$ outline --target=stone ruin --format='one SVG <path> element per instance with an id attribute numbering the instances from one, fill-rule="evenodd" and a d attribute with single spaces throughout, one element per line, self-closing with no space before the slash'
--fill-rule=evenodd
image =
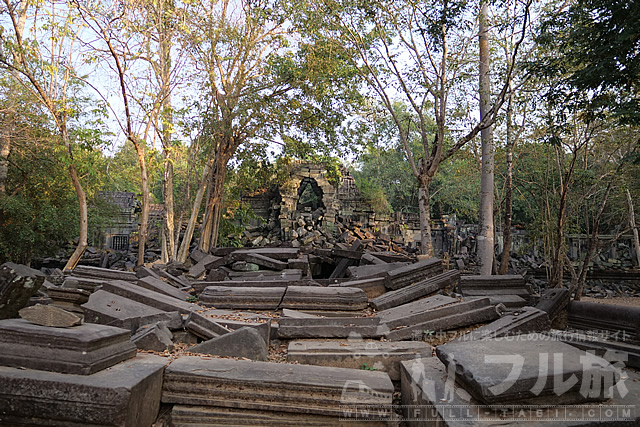
<path id="1" fill-rule="evenodd" d="M 638 425 L 640 421 L 640 308 L 570 301 L 568 289 L 550 289 L 537 295 L 521 276 L 468 276 L 437 258 L 417 258 L 400 253 L 365 249 L 369 244 L 357 239 L 350 244 L 337 242 L 333 248 L 217 248 L 208 253 L 193 251 L 188 264 L 148 265 L 131 272 L 80 265 L 64 275 L 51 275 L 7 262 L 0 269 L 0 425 L 97 425 L 120 426 L 267 425 L 427 425 L 467 426 L 497 424 L 522 425 Z"/>

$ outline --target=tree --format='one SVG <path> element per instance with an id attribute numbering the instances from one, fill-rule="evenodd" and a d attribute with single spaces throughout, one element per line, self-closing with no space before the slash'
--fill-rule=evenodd
<path id="1" fill-rule="evenodd" d="M 297 22 L 315 40 L 320 39 L 337 51 L 356 69 L 366 85 L 383 104 L 395 122 L 413 174 L 418 182 L 420 206 L 421 244 L 423 253 L 432 254 L 430 215 L 430 187 L 442 161 L 451 157 L 480 132 L 494 121 L 508 90 L 508 85 L 504 84 L 484 117 L 458 136 L 452 136 L 449 127 L 454 115 L 449 100 L 460 94 L 468 65 L 472 32 L 468 2 L 412 1 L 381 1 L 366 2 L 319 0 L 296 5 L 299 11 Z M 402 97 L 415 114 L 423 148 L 419 158 L 414 158 L 407 135 L 411 125 L 395 113 L 394 103 Z M 518 21 L 522 23 L 521 37 L 514 47 L 514 57 L 522 41 L 527 23 L 530 2 L 525 2 Z M 428 123 L 435 121 L 435 133 L 430 132 Z M 513 64 L 507 74 L 513 72 Z"/>
<path id="2" fill-rule="evenodd" d="M 77 113 L 74 106 L 73 91 L 77 90 L 78 79 L 72 66 L 75 60 L 74 49 L 79 29 L 76 25 L 74 12 L 63 2 L 52 2 L 46 14 L 38 14 L 41 4 L 27 0 L 15 2 L 5 0 L 3 13 L 10 23 L 10 33 L 2 34 L 3 53 L 0 57 L 0 64 L 20 83 L 29 88 L 35 98 L 44 106 L 55 122 L 61 143 L 65 148 L 68 158 L 68 172 L 77 196 L 79 205 L 79 238 L 77 248 L 67 262 L 65 269 L 74 269 L 87 247 L 88 229 L 88 215 L 86 195 L 78 174 L 73 151 L 74 143 L 69 134 L 70 117 Z M 29 15 L 36 17 L 27 26 Z M 26 28 L 32 33 L 32 39 L 25 33 Z"/>

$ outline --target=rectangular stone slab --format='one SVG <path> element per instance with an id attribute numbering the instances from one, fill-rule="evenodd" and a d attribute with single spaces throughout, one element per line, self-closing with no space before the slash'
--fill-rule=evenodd
<path id="1" fill-rule="evenodd" d="M 301 284 L 300 279 L 292 279 L 280 280 L 274 277 L 267 280 L 259 278 L 252 278 L 249 280 L 234 280 L 212 281 L 199 281 L 193 283 L 193 287 L 198 294 L 202 293 L 204 289 L 210 286 L 219 287 L 248 287 L 252 288 L 271 287 L 280 287 L 297 286 Z M 315 282 L 309 281 L 309 285 L 314 285 Z"/>
<path id="2" fill-rule="evenodd" d="M 277 260 L 286 261 L 292 258 L 297 258 L 299 253 L 299 249 L 295 248 L 254 248 L 250 249 L 245 249 L 235 250 L 231 255 L 232 261 L 245 261 L 248 254 L 258 254 L 270 257 Z"/>
<path id="3" fill-rule="evenodd" d="M 620 374 L 606 361 L 594 355 L 589 356 L 594 362 L 586 365 L 581 363 L 581 357 L 586 356 L 585 352 L 562 342 L 533 338 L 526 335 L 519 335 L 506 339 L 490 339 L 479 341 L 455 341 L 436 347 L 436 353 L 439 359 L 447 365 L 454 363 L 456 379 L 474 397 L 486 404 L 501 404 L 513 402 L 536 404 L 576 404 L 591 401 L 603 401 L 607 399 L 602 388 L 603 382 L 597 383 L 593 395 L 579 393 L 583 378 L 610 378 L 610 387 L 618 381 Z M 565 389 L 556 388 L 556 380 L 568 383 Z M 510 380 L 516 366 L 517 376 Z M 563 392 L 554 393 L 554 388 Z"/>
<path id="4" fill-rule="evenodd" d="M 460 275 L 457 270 L 451 270 L 426 279 L 414 284 L 401 288 L 397 290 L 388 292 L 372 300 L 371 305 L 377 310 L 383 310 L 398 306 L 435 293 L 445 288 L 449 287 L 453 288 L 457 286 Z"/>
<path id="5" fill-rule="evenodd" d="M 438 296 L 436 296 L 425 299 L 425 306 L 430 308 L 423 309 L 418 308 L 413 311 L 406 311 L 404 315 L 402 313 L 403 306 L 396 307 L 392 317 L 388 312 L 395 309 L 385 310 L 378 315 L 385 324 L 392 330 L 404 326 L 408 326 L 448 316 L 452 314 L 464 313 L 479 308 L 490 306 L 488 298 L 478 299 L 469 301 L 457 302 L 446 305 L 442 304 L 440 299 L 434 299 Z M 413 303 L 417 305 L 420 301 Z"/>
<path id="6" fill-rule="evenodd" d="M 624 332 L 628 341 L 640 343 L 640 307 L 615 305 L 611 304 L 602 304 L 593 302 L 573 301 L 569 304 L 568 315 L 569 326 L 581 329 L 587 329 L 606 330 L 614 333 Z"/>
<path id="7" fill-rule="evenodd" d="M 386 291 L 386 285 L 385 287 L 386 280 L 383 276 L 379 278 L 373 278 L 358 280 L 348 280 L 333 284 L 329 284 L 329 287 L 349 287 L 362 289 L 366 295 L 370 299 L 375 298 L 385 293 Z"/>
<path id="8" fill-rule="evenodd" d="M 140 279 L 136 282 L 136 285 L 146 289 L 154 291 L 177 299 L 181 301 L 186 301 L 190 295 L 187 293 L 178 289 L 166 282 L 160 279 L 155 278 L 148 275 L 147 277 Z"/>
<path id="9" fill-rule="evenodd" d="M 78 265 L 73 270 L 73 276 L 98 279 L 101 280 L 121 280 L 131 282 L 137 281 L 137 277 L 135 273 L 131 272 L 114 270 L 110 269 L 88 266 Z"/>
<path id="10" fill-rule="evenodd" d="M 245 261 L 273 270 L 280 271 L 284 270 L 288 268 L 288 260 L 285 262 L 260 254 L 254 253 L 246 254 Z"/>
<path id="11" fill-rule="evenodd" d="M 287 353 L 287 361 L 310 365 L 327 366 L 371 370 L 387 372 L 392 381 L 400 380 L 399 361 L 432 356 L 432 346 L 422 341 L 408 341 L 394 342 L 353 340 L 347 341 L 313 341 L 305 340 L 290 342 Z"/>
<path id="12" fill-rule="evenodd" d="M 392 328 L 400 324 L 401 321 L 409 316 L 424 313 L 439 307 L 460 302 L 457 299 L 442 295 L 435 295 L 423 299 L 381 311 L 376 313 L 375 317 L 379 318 L 381 322 L 390 324 Z"/>
<path id="13" fill-rule="evenodd" d="M 215 286 L 209 286 L 200 294 L 199 300 L 202 305 L 218 308 L 249 309 L 264 310 L 277 310 L 286 291 L 286 287 L 237 287 Z"/>
<path id="14" fill-rule="evenodd" d="M 198 309 L 197 305 L 185 301 L 181 301 L 176 298 L 172 297 L 153 291 L 122 281 L 110 281 L 104 283 L 102 289 L 106 291 L 165 311 L 177 311 L 183 314 L 187 314 L 193 310 Z"/>
<path id="15" fill-rule="evenodd" d="M 565 288 L 554 288 L 545 290 L 536 306 L 539 309 L 547 313 L 552 322 L 561 312 L 563 309 L 564 311 L 570 302 L 570 291 Z"/>
<path id="16" fill-rule="evenodd" d="M 623 405 L 630 409 L 630 416 L 625 421 L 611 420 L 590 420 L 584 416 L 584 407 L 576 406 L 575 408 L 552 405 L 548 407 L 531 407 L 524 405 L 500 404 L 496 406 L 488 406 L 475 399 L 458 384 L 451 380 L 447 372 L 447 367 L 436 358 L 426 358 L 400 362 L 401 368 L 401 392 L 404 420 L 410 426 L 482 427 L 500 425 L 535 427 L 564 426 L 605 426 L 616 427 L 622 425 L 637 425 L 640 420 L 640 411 L 637 407 L 637 402 L 640 397 L 640 381 L 636 373 L 629 373 L 631 379 L 627 381 L 629 392 L 624 399 L 618 396 L 606 403 L 608 405 Z M 565 411 L 575 417 L 575 421 L 560 420 L 558 414 L 564 415 Z M 603 407 L 596 406 L 595 414 L 599 415 Z"/>
<path id="17" fill-rule="evenodd" d="M 27 305 L 29 300 L 38 290 L 45 280 L 45 275 L 39 271 L 23 265 L 11 263 L 7 262 L 0 266 L 0 319 L 17 317 L 19 310 Z"/>
<path id="18" fill-rule="evenodd" d="M 213 320 L 193 310 L 188 316 L 184 323 L 184 327 L 196 335 L 206 340 L 220 336 L 230 332 L 230 329 L 226 328 Z"/>
<path id="19" fill-rule="evenodd" d="M 155 308 L 103 290 L 99 290 L 92 294 L 88 302 L 82 305 L 85 317 L 85 322 L 92 323 L 97 323 L 127 329 L 134 332 L 142 326 L 160 321 L 165 322 L 170 329 L 182 328 L 182 318 L 177 311 L 168 312 Z"/>
<path id="20" fill-rule="evenodd" d="M 155 421 L 159 410 L 164 366 L 167 362 L 166 358 L 150 355 L 141 355 L 91 375 L 74 375 L 6 367 L 0 367 L 0 425 L 53 425 L 76 426 L 125 426 L 129 427 L 149 426 Z"/>
<path id="21" fill-rule="evenodd" d="M 317 318 L 280 318 L 279 323 L 278 336 L 282 339 L 323 338 L 346 338 L 350 337 L 359 338 L 376 338 L 382 336 L 387 329 L 381 327 L 379 319 L 370 317 L 368 318 L 344 317 L 340 318 L 336 317 L 331 317 L 325 318 L 319 317 Z"/>
<path id="22" fill-rule="evenodd" d="M 387 287 L 392 290 L 395 290 L 407 286 L 411 284 L 439 274 L 443 272 L 442 260 L 435 258 L 431 258 L 422 261 L 392 270 L 387 273 Z"/>
<path id="23" fill-rule="evenodd" d="M 542 333 L 548 331 L 552 327 L 547 313 L 533 307 L 526 307 L 518 311 L 505 313 L 502 317 L 463 336 L 457 340 L 466 341 L 489 339 L 531 333 Z"/>
<path id="24" fill-rule="evenodd" d="M 69 328 L 55 328 L 36 325 L 21 319 L 6 319 L 0 322 L 0 365 L 4 366 L 19 367 L 64 373 L 88 375 L 109 367 L 136 355 L 136 347 L 130 340 L 130 331 L 109 326 L 86 323 L 82 325 Z"/>
<path id="25" fill-rule="evenodd" d="M 364 291 L 358 288 L 325 287 L 305 286 L 289 286 L 286 291 L 279 307 L 300 310 L 361 310 L 367 307 L 368 303 L 368 299 Z"/>
<path id="26" fill-rule="evenodd" d="M 391 404 L 394 386 L 386 373 L 350 369 L 224 359 L 206 359 L 190 356 L 184 356 L 175 360 L 166 370 L 163 387 L 162 402 L 167 403 L 237 408 L 266 411 L 313 414 L 335 416 L 341 416 L 341 404 L 356 403 L 379 406 Z"/>
<path id="27" fill-rule="evenodd" d="M 377 264 L 373 265 L 353 266 L 347 268 L 347 275 L 353 279 L 358 280 L 367 278 L 382 277 L 386 277 L 386 273 L 394 269 L 396 269 L 409 265 L 411 264 L 407 262 L 399 262 L 395 263 L 387 263 Z"/>

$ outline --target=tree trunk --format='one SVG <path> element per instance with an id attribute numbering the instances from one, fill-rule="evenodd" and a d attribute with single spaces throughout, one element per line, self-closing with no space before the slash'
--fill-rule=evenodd
<path id="1" fill-rule="evenodd" d="M 506 165 L 505 188 L 505 208 L 504 217 L 503 240 L 503 250 L 498 274 L 503 275 L 507 274 L 509 266 L 512 236 L 511 232 L 512 222 L 512 207 L 513 201 L 512 197 L 513 185 L 513 155 L 514 141 L 512 117 L 513 111 L 513 86 L 511 78 L 509 82 L 510 91 L 508 97 L 506 120 L 507 133 L 506 138 Z"/>
<path id="2" fill-rule="evenodd" d="M 640 240 L 638 230 L 635 219 L 634 208 L 632 198 L 629 190 L 627 188 L 626 192 L 629 208 L 629 223 L 633 234 L 634 244 L 636 255 L 637 267 L 640 268 Z"/>
<path id="3" fill-rule="evenodd" d="M 179 248 L 177 256 L 177 261 L 182 263 L 186 262 L 188 256 L 192 238 L 197 221 L 198 216 L 206 188 L 210 178 L 212 168 L 210 162 L 205 165 L 205 166 L 200 184 L 192 207 L 191 214 L 184 236 Z"/>
<path id="4" fill-rule="evenodd" d="M 480 231 L 478 235 L 478 255 L 481 275 L 491 275 L 494 256 L 494 223 L 493 216 L 494 194 L 494 153 L 492 127 L 488 126 L 481 130 L 482 152 L 481 194 L 480 205 Z M 479 22 L 479 50 L 480 56 L 479 79 L 480 115 L 483 121 L 490 108 L 490 97 L 491 93 L 490 84 L 488 35 L 488 7 L 486 1 L 482 1 L 480 9 Z"/>
<path id="5" fill-rule="evenodd" d="M 431 181 L 428 177 L 422 176 L 419 180 L 419 196 L 420 218 L 421 242 L 421 253 L 430 256 L 434 256 L 434 251 L 431 233 L 430 199 L 430 190 L 429 188 Z"/>
<path id="6" fill-rule="evenodd" d="M 226 172 L 226 161 L 219 155 L 212 172 L 212 182 L 204 221 L 199 245 L 199 249 L 206 253 L 216 246 L 219 228 L 219 223 L 221 215 L 222 204 L 224 184 Z"/>
<path id="7" fill-rule="evenodd" d="M 134 143 L 140 168 L 141 178 L 142 200 L 142 207 L 138 240 L 138 254 L 137 265 L 141 267 L 144 263 L 144 256 L 148 233 L 148 225 L 150 206 L 150 202 L 148 176 L 144 148 L 139 142 Z"/>
<path id="8" fill-rule="evenodd" d="M 12 120 L 10 119 L 8 123 L 4 123 L 2 135 L 0 137 L 0 198 L 6 194 L 6 186 L 8 175 L 8 157 L 10 153 L 11 149 L 11 138 Z"/>

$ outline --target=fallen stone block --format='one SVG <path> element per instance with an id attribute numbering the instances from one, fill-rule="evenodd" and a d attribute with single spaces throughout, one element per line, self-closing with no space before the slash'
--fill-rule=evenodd
<path id="1" fill-rule="evenodd" d="M 45 275 L 38 271 L 26 266 L 8 262 L 0 265 L 0 319 L 13 318 L 18 316 L 18 311 L 27 305 L 31 297 L 35 295 L 45 280 Z"/>
<path id="2" fill-rule="evenodd" d="M 525 334 L 541 334 L 550 330 L 551 324 L 546 312 L 532 307 L 524 307 L 523 309 L 513 312 L 506 313 L 499 319 L 462 336 L 457 340 L 468 341 L 490 339 Z"/>
<path id="3" fill-rule="evenodd" d="M 562 311 L 566 310 L 570 301 L 570 291 L 565 288 L 550 288 L 543 293 L 536 307 L 537 308 L 547 313 L 552 323 L 558 318 Z"/>
<path id="4" fill-rule="evenodd" d="M 182 277 L 174 275 L 163 269 L 158 266 L 154 266 L 153 269 L 157 274 L 159 276 L 170 284 L 178 289 L 188 287 L 191 285 L 188 280 Z"/>
<path id="5" fill-rule="evenodd" d="M 88 302 L 82 305 L 84 312 L 84 318 L 85 322 L 103 324 L 126 329 L 133 333 L 142 326 L 160 321 L 165 323 L 171 329 L 182 329 L 183 321 L 178 311 L 169 312 L 155 308 L 109 292 L 99 290 L 92 294 Z"/>
<path id="6" fill-rule="evenodd" d="M 92 292 L 80 289 L 71 289 L 59 287 L 49 287 L 46 292 L 54 305 L 63 309 L 76 313 L 83 314 L 82 304 L 87 303 Z"/>
<path id="7" fill-rule="evenodd" d="M 640 345 L 637 345 L 622 341 L 615 341 L 616 336 L 612 334 L 604 334 L 595 332 L 581 333 L 553 330 L 548 335 L 553 339 L 561 341 L 583 350 L 592 352 L 601 357 L 615 359 L 617 362 L 636 369 L 640 368 Z"/>
<path id="8" fill-rule="evenodd" d="M 217 337 L 229 333 L 231 330 L 223 326 L 211 319 L 195 311 L 192 311 L 185 320 L 184 327 L 196 335 L 206 340 Z"/>
<path id="9" fill-rule="evenodd" d="M 411 284 L 442 273 L 443 271 L 442 260 L 435 258 L 430 258 L 416 263 L 407 265 L 403 267 L 397 268 L 392 270 L 387 273 L 387 287 L 392 290 L 400 289 Z"/>
<path id="10" fill-rule="evenodd" d="M 418 341 L 394 342 L 353 340 L 346 341 L 306 341 L 294 341 L 289 344 L 287 355 L 287 361 L 310 365 L 328 366 L 386 372 L 393 381 L 400 380 L 400 361 L 423 357 L 432 357 L 432 346 L 426 343 Z"/>
<path id="11" fill-rule="evenodd" d="M 284 270 L 288 268 L 288 258 L 285 262 L 260 254 L 255 253 L 251 253 L 246 255 L 245 260 L 246 261 L 268 269 L 279 271 Z"/>
<path id="12" fill-rule="evenodd" d="M 394 263 L 384 263 L 372 265 L 363 265 L 355 267 L 355 266 L 348 267 L 347 272 L 347 276 L 355 280 L 379 277 L 386 277 L 386 273 L 392 270 L 410 265 L 410 262 L 398 262 Z"/>
<path id="13" fill-rule="evenodd" d="M 137 281 L 136 273 L 124 271 L 113 270 L 105 268 L 79 265 L 73 269 L 72 274 L 73 277 L 80 277 L 101 280 L 120 280 L 133 283 Z"/>
<path id="14" fill-rule="evenodd" d="M 451 270 L 426 279 L 412 285 L 406 286 L 397 290 L 388 292 L 372 300 L 371 305 L 377 310 L 383 310 L 398 306 L 435 293 L 448 287 L 453 288 L 457 286 L 460 276 L 458 270 Z"/>
<path id="15" fill-rule="evenodd" d="M 386 291 L 386 285 L 385 287 L 386 280 L 383 276 L 378 278 L 373 278 L 358 280 L 347 280 L 340 283 L 330 284 L 329 287 L 348 288 L 358 288 L 363 290 L 369 299 L 375 298 L 385 293 Z"/>
<path id="16" fill-rule="evenodd" d="M 299 248 L 252 248 L 250 249 L 236 249 L 231 255 L 231 259 L 234 261 L 246 261 L 248 255 L 256 254 L 263 255 L 276 260 L 287 261 L 290 259 L 298 257 L 299 252 Z"/>
<path id="17" fill-rule="evenodd" d="M 265 320 L 263 319 L 257 319 L 256 321 L 214 318 L 216 322 L 225 328 L 234 331 L 246 327 L 253 328 L 260 334 L 269 347 L 271 339 L 277 339 L 277 329 L 273 327 L 270 319 Z"/>
<path id="18" fill-rule="evenodd" d="M 323 287 L 305 286 L 289 286 L 286 291 L 279 307 L 303 310 L 345 310 L 349 311 L 354 310 L 361 310 L 367 307 L 368 303 L 368 299 L 364 291 L 358 288 Z"/>
<path id="19" fill-rule="evenodd" d="M 151 355 L 141 355 L 91 375 L 73 375 L 7 367 L 0 367 L 0 424 L 5 425 L 124 426 L 128 427 L 151 426 L 157 417 L 160 405 L 165 358 Z"/>
<path id="20" fill-rule="evenodd" d="M 283 297 L 287 288 L 283 287 L 237 287 L 215 286 L 207 286 L 199 297 L 200 303 L 206 306 L 218 308 L 250 309 L 261 310 L 275 310 L 279 307 Z"/>
<path id="21" fill-rule="evenodd" d="M 570 326 L 579 329 L 590 329 L 602 331 L 609 331 L 613 335 L 624 336 L 625 341 L 631 342 L 640 343 L 640 307 L 616 305 L 610 304 L 602 304 L 593 302 L 571 301 L 568 310 L 568 321 Z"/>
<path id="22" fill-rule="evenodd" d="M 172 334 L 163 322 L 158 322 L 151 325 L 147 325 L 142 327 L 131 337 L 131 341 L 135 344 L 138 349 L 145 350 L 149 350 L 159 352 L 169 351 L 173 349 Z"/>
<path id="23" fill-rule="evenodd" d="M 434 332 L 450 330 L 480 323 L 491 321 L 497 319 L 500 315 L 495 306 L 490 305 L 488 298 L 462 302 L 434 309 L 426 312 L 410 315 L 400 319 L 385 322 L 384 324 L 388 329 L 384 336 L 388 339 L 394 341 L 413 339 L 422 339 L 424 335 Z"/>
<path id="24" fill-rule="evenodd" d="M 376 313 L 375 317 L 380 319 L 381 323 L 386 323 L 394 327 L 401 325 L 408 316 L 416 315 L 427 312 L 436 308 L 460 302 L 457 299 L 442 295 L 435 295 L 417 301 L 405 304 Z"/>
<path id="25" fill-rule="evenodd" d="M 640 393 L 640 382 L 636 373 L 629 373 L 631 381 L 626 382 L 630 391 L 623 399 L 619 395 L 607 403 L 613 405 L 619 405 L 628 409 L 624 413 L 616 411 L 609 415 L 603 413 L 602 409 L 608 406 L 592 405 L 561 406 L 560 402 L 543 406 L 520 405 L 502 402 L 498 405 L 485 405 L 471 395 L 455 381 L 457 377 L 437 358 L 416 359 L 400 362 L 401 370 L 401 394 L 404 418 L 409 426 L 417 426 L 482 427 L 490 425 L 563 426 L 589 426 L 593 425 L 604 426 L 635 425 L 640 419 L 640 411 L 635 407 L 637 398 Z"/>
<path id="26" fill-rule="evenodd" d="M 194 278 L 199 278 L 205 274 L 209 270 L 218 268 L 225 264 L 227 260 L 223 257 L 220 257 L 212 255 L 207 255 L 199 261 L 189 269 L 187 275 Z"/>
<path id="27" fill-rule="evenodd" d="M 104 283 L 102 289 L 106 291 L 156 308 L 167 312 L 176 311 L 182 314 L 187 314 L 196 309 L 199 309 L 197 305 L 185 301 L 181 301 L 176 298 L 172 297 L 153 291 L 141 287 L 133 284 L 121 281 L 110 281 Z"/>
<path id="28" fill-rule="evenodd" d="M 529 337 L 525 334 L 512 337 L 469 342 L 455 341 L 436 347 L 436 354 L 443 363 L 455 370 L 455 378 L 474 398 L 485 404 L 525 403 L 530 404 L 576 404 L 592 401 L 603 401 L 612 397 L 610 387 L 614 387 L 621 379 L 620 372 L 605 360 L 561 342 Z M 512 377 L 514 368 L 519 374 L 516 378 Z"/>
<path id="29" fill-rule="evenodd" d="M 308 318 L 318 318 L 319 316 L 298 311 L 285 308 L 282 311 L 282 317 L 301 319 Z"/>
<path id="30" fill-rule="evenodd" d="M 288 269 L 299 269 L 304 277 L 310 277 L 310 268 L 309 259 L 308 255 L 303 255 L 298 258 L 288 259 L 287 264 L 288 262 Z"/>
<path id="31" fill-rule="evenodd" d="M 469 275 L 467 276 L 461 276 L 459 285 L 461 293 L 466 297 L 491 297 L 494 304 L 502 303 L 507 307 L 519 307 L 524 306 L 519 299 L 508 299 L 512 296 L 516 296 L 522 298 L 527 305 L 531 300 L 532 291 L 530 286 L 526 284 L 523 276 L 519 275 Z"/>
<path id="32" fill-rule="evenodd" d="M 206 359 L 190 356 L 184 356 L 175 360 L 166 370 L 163 387 L 162 402 L 183 405 L 191 405 L 256 410 L 267 412 L 280 412 L 324 415 L 338 417 L 343 415 L 342 406 L 352 404 L 372 405 L 378 407 L 388 407 L 392 402 L 393 385 L 387 374 L 380 372 L 374 372 L 350 369 L 224 359 Z M 389 418 L 391 409 L 380 413 L 379 418 Z"/>
<path id="33" fill-rule="evenodd" d="M 199 262 L 206 257 L 207 257 L 208 254 L 198 249 L 194 249 L 196 250 L 191 251 L 189 255 L 189 257 L 193 264 L 195 264 Z"/>
<path id="34" fill-rule="evenodd" d="M 73 327 L 81 324 L 82 318 L 72 313 L 57 307 L 50 305 L 45 305 L 37 304 L 37 305 L 21 309 L 19 312 L 21 318 L 31 323 L 38 325 L 50 327 Z"/>
<path id="35" fill-rule="evenodd" d="M 510 310 L 516 310 L 527 306 L 529 298 L 523 298 L 522 296 L 514 295 L 484 295 L 476 297 L 489 297 L 491 305 L 495 305 L 502 304 L 506 308 Z"/>
<path id="36" fill-rule="evenodd" d="M 410 262 L 411 258 L 405 254 L 388 251 L 384 251 L 380 252 L 371 252 L 370 255 L 377 259 L 387 263 L 398 262 Z"/>
<path id="37" fill-rule="evenodd" d="M 382 336 L 387 329 L 381 327 L 380 319 L 371 317 L 367 318 L 345 317 L 340 318 L 334 317 L 319 317 L 315 318 L 281 318 L 279 322 L 278 337 L 282 339 L 325 338 L 378 338 Z"/>
<path id="38" fill-rule="evenodd" d="M 177 299 L 181 301 L 186 301 L 190 295 L 187 293 L 178 289 L 164 281 L 150 276 L 137 280 L 136 285 L 137 285 L 143 288 L 163 294 Z"/>
<path id="39" fill-rule="evenodd" d="M 229 333 L 206 341 L 189 348 L 189 352 L 226 357 L 236 357 L 259 361 L 266 361 L 268 356 L 267 344 L 261 335 L 256 329 L 248 327 L 244 327 Z"/>
<path id="40" fill-rule="evenodd" d="M 136 348 L 130 340 L 130 331 L 103 325 L 85 324 L 70 328 L 54 328 L 36 325 L 22 319 L 6 319 L 0 322 L 0 366 L 19 367 L 64 373 L 88 375 L 109 367 L 136 355 Z"/>
<path id="41" fill-rule="evenodd" d="M 291 280 L 289 279 L 281 280 L 273 277 L 267 278 L 256 278 L 252 277 L 251 279 L 241 280 L 208 281 L 193 282 L 193 289 L 200 294 L 208 287 L 231 287 L 238 288 L 242 287 L 249 288 L 259 288 L 263 287 L 270 288 L 277 287 L 285 288 L 289 286 L 299 286 L 303 283 L 309 286 L 320 286 L 313 281 L 309 280 L 302 282 L 298 279 Z"/>
<path id="42" fill-rule="evenodd" d="M 92 293 L 101 288 L 104 283 L 108 281 L 107 279 L 96 279 L 80 277 L 68 276 L 64 281 L 62 285 L 62 289 L 74 289 L 83 290 L 87 292 Z"/>

